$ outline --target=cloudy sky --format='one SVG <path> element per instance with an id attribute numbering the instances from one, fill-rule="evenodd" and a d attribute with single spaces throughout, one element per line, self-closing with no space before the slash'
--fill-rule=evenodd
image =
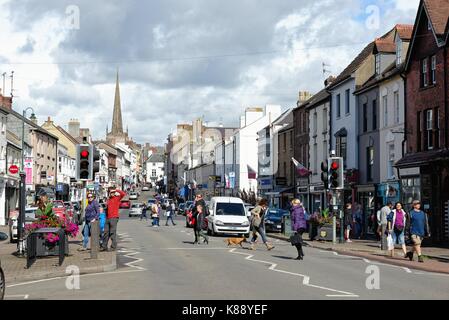
<path id="1" fill-rule="evenodd" d="M 111 128 L 116 70 L 120 69 L 123 123 L 129 126 L 129 133 L 138 143 L 162 144 L 178 123 L 188 123 L 201 116 L 211 125 L 238 126 L 238 117 L 245 107 L 279 103 L 284 109 L 295 106 L 298 91 L 318 92 L 323 86 L 322 62 L 335 75 L 342 71 L 365 45 L 390 29 L 397 23 L 414 23 L 419 0 L 130 0 L 0 0 L 0 74 L 14 72 L 14 109 L 20 112 L 26 107 L 33 107 L 41 124 L 49 115 L 63 128 L 71 118 L 79 118 L 82 126 L 90 128 L 95 139 L 104 138 L 107 124 Z M 5 90 L 8 96 L 11 90 L 8 77 Z"/>

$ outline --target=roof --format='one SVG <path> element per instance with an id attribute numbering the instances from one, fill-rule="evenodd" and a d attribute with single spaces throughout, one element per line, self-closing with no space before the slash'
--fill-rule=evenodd
<path id="1" fill-rule="evenodd" d="M 414 153 L 405 155 L 404 157 L 395 164 L 395 167 L 405 168 L 408 167 L 412 167 L 429 164 L 429 162 L 433 162 L 441 160 L 447 160 L 449 157 L 449 150 L 445 149 L 441 150 L 438 150 L 422 152 Z"/>
<path id="2" fill-rule="evenodd" d="M 424 5 L 432 24 L 434 30 L 436 35 L 440 36 L 445 34 L 448 22 L 449 16 L 449 0 L 424 0 Z"/>
<path id="3" fill-rule="evenodd" d="M 375 49 L 377 52 L 388 53 L 395 53 L 396 51 L 396 46 L 394 42 L 388 40 L 382 39 L 376 39 L 375 42 Z"/>
<path id="4" fill-rule="evenodd" d="M 5 108 L 1 106 L 0 105 L 0 110 L 1 110 L 7 113 L 7 114 L 11 114 L 20 119 L 29 125 L 33 129 L 51 137 L 58 141 L 59 140 L 58 137 L 52 134 L 27 118 L 22 116 L 22 115 L 11 109 Z"/>
<path id="5" fill-rule="evenodd" d="M 61 127 L 59 126 L 55 126 L 63 135 L 73 143 L 76 144 L 78 144 L 77 140 L 65 130 Z"/>
<path id="6" fill-rule="evenodd" d="M 401 73 L 404 69 L 405 63 L 403 63 L 397 66 L 396 62 L 392 62 L 380 76 L 373 76 L 369 79 L 353 93 L 356 95 L 362 93 L 374 87 L 380 83 L 391 78 L 396 75 Z"/>
<path id="7" fill-rule="evenodd" d="M 395 28 L 400 39 L 405 40 L 411 40 L 413 33 L 413 25 L 405 24 L 397 24 Z"/>
<path id="8" fill-rule="evenodd" d="M 310 99 L 305 102 L 306 109 L 310 109 L 314 107 L 324 101 L 330 99 L 330 94 L 327 90 L 326 88 L 316 94 L 311 97 Z"/>
<path id="9" fill-rule="evenodd" d="M 372 54 L 374 46 L 374 41 L 373 41 L 365 47 L 353 61 L 348 65 L 332 83 L 329 87 L 329 89 L 332 89 L 336 87 L 351 76 L 363 62 L 364 60 Z"/>
<path id="10" fill-rule="evenodd" d="M 149 159 L 148 158 L 147 162 L 156 163 L 164 163 L 165 161 L 165 159 L 163 155 L 161 154 L 154 154 L 152 155 L 151 155 Z"/>

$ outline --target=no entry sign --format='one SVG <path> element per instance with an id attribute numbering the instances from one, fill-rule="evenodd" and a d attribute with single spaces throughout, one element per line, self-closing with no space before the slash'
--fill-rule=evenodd
<path id="1" fill-rule="evenodd" d="M 12 174 L 16 174 L 20 171 L 19 170 L 18 166 L 14 165 L 11 165 L 9 168 L 9 172 Z"/>

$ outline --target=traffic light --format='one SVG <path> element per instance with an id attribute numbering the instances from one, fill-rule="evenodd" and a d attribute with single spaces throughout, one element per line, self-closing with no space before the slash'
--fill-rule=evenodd
<path id="1" fill-rule="evenodd" d="M 86 144 L 81 145 L 77 145 L 77 158 L 76 177 L 78 181 L 88 181 L 93 180 L 93 146 Z"/>
<path id="2" fill-rule="evenodd" d="M 100 152 L 94 145 L 93 150 L 93 180 L 95 179 L 96 173 L 99 173 L 100 171 Z"/>
<path id="3" fill-rule="evenodd" d="M 343 170 L 344 170 L 343 163 L 343 158 L 331 158 L 330 157 L 328 166 L 329 168 L 329 184 L 331 189 L 344 189 L 344 185 Z"/>
<path id="4" fill-rule="evenodd" d="M 324 189 L 327 190 L 329 189 L 329 178 L 328 169 L 329 171 L 328 163 L 324 161 L 324 162 L 321 163 L 321 171 L 322 171 L 321 175 L 321 179 L 324 184 Z"/>

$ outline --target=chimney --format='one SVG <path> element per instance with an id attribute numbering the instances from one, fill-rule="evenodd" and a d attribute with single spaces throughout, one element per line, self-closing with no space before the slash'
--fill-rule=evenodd
<path id="1" fill-rule="evenodd" d="M 334 76 L 329 76 L 324 82 L 324 84 L 326 88 L 333 83 L 336 79 Z"/>
<path id="2" fill-rule="evenodd" d="M 68 131 L 71 136 L 76 138 L 80 136 L 80 122 L 76 119 L 71 119 L 68 124 Z"/>

